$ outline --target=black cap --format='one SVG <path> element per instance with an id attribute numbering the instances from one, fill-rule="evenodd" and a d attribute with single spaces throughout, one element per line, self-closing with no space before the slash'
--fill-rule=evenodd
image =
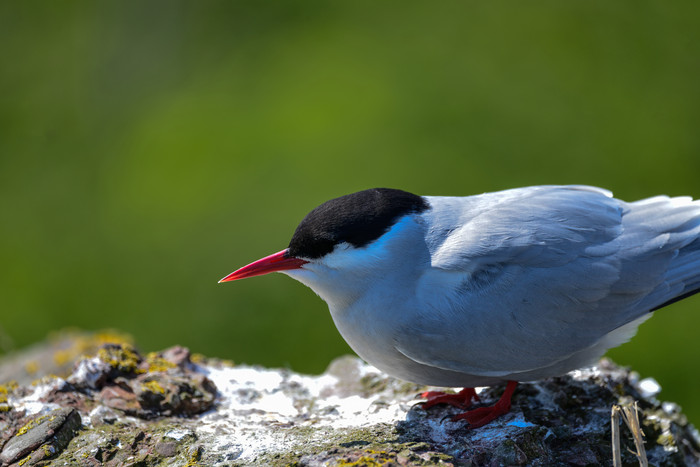
<path id="1" fill-rule="evenodd" d="M 332 251 L 336 245 L 345 242 L 355 247 L 365 246 L 383 235 L 399 218 L 412 213 L 418 213 L 428 209 L 429 205 L 423 197 L 400 190 L 384 188 L 375 188 L 354 193 L 327 201 L 310 212 L 299 224 L 289 244 L 288 256 L 305 258 L 319 258 Z"/>

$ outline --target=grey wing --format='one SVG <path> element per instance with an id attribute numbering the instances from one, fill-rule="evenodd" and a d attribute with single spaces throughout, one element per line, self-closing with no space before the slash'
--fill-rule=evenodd
<path id="1" fill-rule="evenodd" d="M 669 266 L 681 247 L 690 244 L 700 233 L 688 230 L 687 216 L 660 216 L 667 220 L 651 226 L 645 215 L 659 212 L 659 208 L 645 209 L 615 199 L 602 190 L 583 187 L 538 187 L 482 196 L 465 209 L 453 223 L 460 227 L 447 236 L 428 236 L 433 267 L 420 279 L 416 300 L 421 310 L 408 318 L 395 337 L 395 347 L 406 356 L 421 363 L 445 369 L 487 376 L 499 376 L 547 367 L 596 345 L 609 333 L 643 316 L 651 309 L 670 299 Z M 700 205 L 694 208 L 696 229 L 700 231 Z M 671 242 L 669 231 L 686 229 Z M 431 204 L 455 202 L 449 199 L 432 198 Z"/>

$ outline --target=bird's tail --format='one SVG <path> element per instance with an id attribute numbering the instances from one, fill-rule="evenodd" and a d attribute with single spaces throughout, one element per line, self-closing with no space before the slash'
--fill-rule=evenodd
<path id="1" fill-rule="evenodd" d="M 661 308 L 700 292 L 700 238 L 696 238 L 693 242 L 679 250 L 678 256 L 671 262 L 671 266 L 666 276 L 666 280 L 672 290 L 679 290 L 678 295 L 654 307 L 651 311 Z"/>
<path id="2" fill-rule="evenodd" d="M 653 311 L 700 292 L 700 200 L 693 201 L 690 197 L 671 198 L 664 196 L 658 196 L 629 204 L 630 208 L 626 221 L 631 221 L 639 235 L 646 237 L 643 248 L 647 248 L 648 259 L 666 257 L 665 273 L 659 286 L 644 299 L 644 305 Z"/>

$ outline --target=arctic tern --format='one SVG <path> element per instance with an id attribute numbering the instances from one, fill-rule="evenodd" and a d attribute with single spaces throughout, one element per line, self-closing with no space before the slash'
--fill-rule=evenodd
<path id="1" fill-rule="evenodd" d="M 224 277 L 220 283 L 279 271 L 305 284 L 326 301 L 339 332 L 359 356 L 386 373 L 405 380 L 433 386 L 466 388 L 458 393 L 426 392 L 424 408 L 444 402 L 466 409 L 478 398 L 472 388 L 507 382 L 505 393 L 494 406 L 473 409 L 454 417 L 466 420 L 474 429 L 507 412 L 517 382 L 538 380 L 594 364 L 607 350 L 629 340 L 651 312 L 700 291 L 700 202 L 687 197 L 658 196 L 630 203 L 614 198 L 608 190 L 585 186 L 535 186 L 465 197 L 418 196 L 401 190 L 381 188 L 365 190 L 327 201 L 311 211 L 299 224 L 287 248 L 252 263 Z"/>

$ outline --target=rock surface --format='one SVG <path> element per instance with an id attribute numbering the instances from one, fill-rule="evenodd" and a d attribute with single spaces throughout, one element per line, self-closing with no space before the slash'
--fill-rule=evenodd
<path id="1" fill-rule="evenodd" d="M 192 355 L 181 346 L 143 356 L 126 340 L 71 336 L 58 346 L 55 340 L 0 361 L 0 376 L 14 371 L 23 382 L 0 385 L 0 465 L 141 466 L 300 465 L 612 465 L 611 411 L 612 405 L 639 402 L 639 421 L 645 436 L 646 454 L 651 465 L 700 465 L 700 438 L 675 404 L 656 400 L 660 387 L 651 379 L 642 380 L 634 373 L 603 360 L 598 367 L 535 383 L 518 385 L 509 414 L 481 428 L 470 431 L 464 422 L 451 422 L 458 409 L 440 406 L 424 411 L 415 396 L 427 388 L 396 380 L 350 356 L 335 360 L 322 376 L 306 376 L 289 371 L 238 365 Z M 55 359 L 55 352 L 64 352 L 82 338 L 93 344 L 78 346 L 88 355 L 78 359 L 64 377 L 44 376 L 30 385 L 18 369 L 26 368 L 28 355 L 36 361 L 30 365 L 36 378 L 44 367 L 55 371 L 57 365 L 44 362 L 40 358 Z M 620 429 L 623 464 L 638 465 L 631 434 L 624 425 Z M 504 389 L 496 386 L 480 392 L 482 403 L 493 404 Z"/>

